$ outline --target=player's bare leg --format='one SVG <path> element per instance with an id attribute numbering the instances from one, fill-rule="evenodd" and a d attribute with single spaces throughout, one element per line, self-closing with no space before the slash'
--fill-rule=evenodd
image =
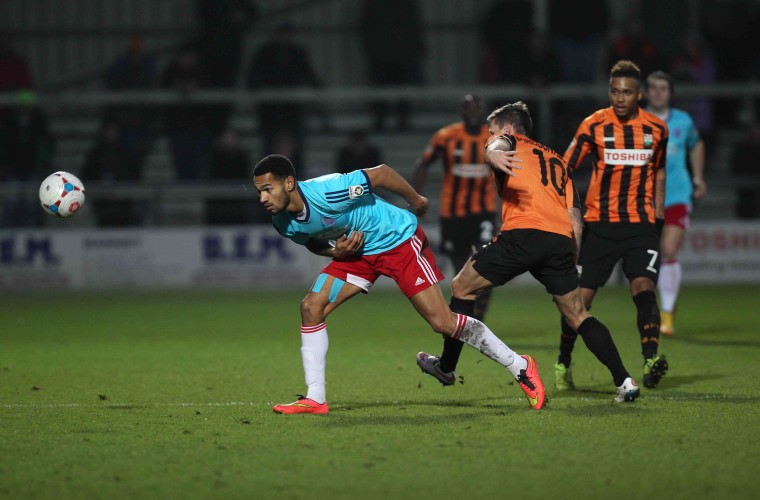
<path id="1" fill-rule="evenodd" d="M 654 388 L 658 385 L 661 379 L 668 371 L 669 367 L 664 355 L 658 355 L 660 335 L 660 313 L 655 293 L 655 282 L 648 277 L 638 277 L 631 280 L 630 287 L 632 297 L 637 309 L 637 323 L 640 334 L 644 361 L 644 370 L 643 383 L 646 388 Z"/>
<path id="2" fill-rule="evenodd" d="M 419 313 L 428 321 L 435 331 L 444 335 L 448 335 L 470 345 L 486 356 L 505 367 L 519 383 L 525 393 L 532 408 L 539 409 L 545 404 L 545 390 L 539 376 L 535 360 L 529 356 L 521 356 L 514 352 L 503 342 L 483 323 L 456 310 L 457 300 L 474 303 L 477 294 L 492 288 L 493 284 L 478 274 L 472 267 L 471 260 L 452 282 L 453 296 L 450 310 L 438 286 L 433 286 L 411 297 L 410 300 Z"/>
<path id="3" fill-rule="evenodd" d="M 564 316 L 561 317 L 561 335 L 558 360 L 554 367 L 555 369 L 555 389 L 560 391 L 574 389 L 571 366 L 572 354 L 576 340 L 578 335 L 577 331 L 570 326 Z M 589 310 L 596 294 L 596 289 L 580 288 L 580 295 L 587 311 Z"/>
<path id="4" fill-rule="evenodd" d="M 341 304 L 362 291 L 361 288 L 326 274 L 321 274 L 314 283 L 311 290 L 301 302 L 301 316 L 302 320 L 301 333 L 302 345 L 301 349 L 305 380 L 307 387 L 307 395 L 292 403 L 277 405 L 273 408 L 275 412 L 289 414 L 309 413 L 314 414 L 324 414 L 328 412 L 325 387 L 326 379 L 325 371 L 328 346 L 328 334 L 325 320 L 329 314 Z"/>
<path id="5" fill-rule="evenodd" d="M 587 312 L 580 289 L 576 289 L 564 295 L 554 295 L 553 299 L 566 325 L 582 337 L 587 347 L 597 358 L 603 364 L 607 367 L 611 374 L 615 385 L 618 389 L 615 400 L 619 402 L 635 400 L 639 394 L 639 389 L 624 366 L 618 351 L 610 333 L 606 326 Z"/>
<path id="6" fill-rule="evenodd" d="M 681 265 L 677 257 L 685 236 L 685 229 L 675 224 L 666 224 L 663 228 L 660 244 L 662 257 L 658 287 L 661 305 L 661 317 L 660 334 L 671 336 L 675 333 L 674 321 L 678 297 L 680 290 L 682 272 Z"/>
<path id="7" fill-rule="evenodd" d="M 462 351 L 463 343 L 448 336 L 444 336 L 443 349 L 440 357 L 426 355 L 437 363 L 442 373 L 454 373 L 457 366 Z M 490 302 L 491 294 L 491 290 L 489 289 L 477 296 L 473 305 L 472 310 L 469 310 L 469 303 L 459 307 L 464 307 L 459 312 L 483 321 Z M 470 259 L 470 255 L 464 256 L 459 255 L 452 257 L 452 261 L 456 270 L 462 270 Z M 437 376 L 443 385 L 450 385 L 454 383 L 453 379 L 448 379 Z M 421 362 L 418 354 L 418 364 Z M 451 380 L 451 383 L 447 383 L 447 380 Z"/>
<path id="8" fill-rule="evenodd" d="M 455 370 L 462 350 L 463 342 L 454 337 L 444 335 L 443 350 L 440 357 L 421 352 L 417 356 L 417 364 L 422 370 L 438 379 L 444 386 L 453 385 L 456 379 Z M 463 279 L 460 275 L 465 269 L 470 261 L 469 257 L 459 262 L 459 270 L 457 286 L 465 282 L 472 283 L 479 277 L 483 281 L 475 285 L 480 288 L 473 298 L 461 299 L 455 293 L 452 297 L 449 306 L 454 312 L 478 319 L 477 314 L 478 302 L 481 298 L 490 294 L 493 284 L 481 277 L 472 269 Z M 462 294 L 461 289 L 456 292 Z"/>

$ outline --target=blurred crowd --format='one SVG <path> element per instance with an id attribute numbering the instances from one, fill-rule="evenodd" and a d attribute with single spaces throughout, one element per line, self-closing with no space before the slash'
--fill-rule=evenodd
<path id="1" fill-rule="evenodd" d="M 631 11 L 615 24 L 605 2 L 595 0 L 551 1 L 548 30 L 533 29 L 535 3 L 529 0 L 492 1 L 477 27 L 480 36 L 479 71 L 471 79 L 487 85 L 519 83 L 537 88 L 558 83 L 587 83 L 603 81 L 613 61 L 626 58 L 637 62 L 645 75 L 660 68 L 671 73 L 678 82 L 708 83 L 760 79 L 760 54 L 744 47 L 757 47 L 760 19 L 757 8 L 748 10 L 741 1 L 719 0 L 720 8 L 702 8 L 697 30 L 685 14 L 688 0 L 631 2 Z M 126 41 L 124 51 L 103 72 L 103 86 L 112 90 L 167 89 L 188 97 L 200 90 L 242 88 L 254 90 L 325 86 L 307 45 L 299 42 L 297 27 L 287 22 L 270 27 L 254 0 L 196 0 L 197 21 L 195 32 L 166 56 L 137 34 Z M 79 170 L 83 181 L 137 181 L 144 177 L 146 161 L 157 138 L 165 136 L 170 147 L 174 177 L 180 182 L 246 180 L 254 151 L 245 147 L 239 133 L 231 125 L 232 106 L 188 101 L 159 108 L 131 105 L 105 106 L 99 128 Z M 0 107 L 0 181 L 31 181 L 53 171 L 56 141 L 44 109 L 37 102 L 34 79 L 25 58 L 5 35 L 0 38 L 0 92 L 16 92 L 16 103 Z M 428 56 L 424 24 L 418 3 L 412 0 L 362 0 L 356 24 L 370 86 L 434 85 L 424 71 Z M 379 101 L 370 103 L 371 127 L 349 131 L 343 144 L 336 146 L 334 171 L 344 171 L 382 163 L 383 153 L 370 137 L 373 133 L 410 131 L 413 103 L 403 99 L 396 102 Z M 322 110 L 285 100 L 258 105 L 256 112 L 260 143 L 254 150 L 259 155 L 281 152 L 303 165 L 307 114 L 321 114 Z M 714 150 L 717 125 L 746 125 L 749 130 L 731 171 L 742 178 L 758 175 L 741 155 L 747 150 L 760 148 L 759 126 L 737 121 L 739 101 L 704 98 L 681 103 L 692 115 L 709 151 Z M 140 224 L 142 217 L 139 205 L 132 201 L 101 201 L 95 208 L 100 226 Z M 209 199 L 206 208 L 206 222 L 215 224 L 252 222 L 263 216 L 226 199 Z M 42 212 L 23 200 L 5 200 L 0 217 L 1 227 L 40 225 Z M 562 104 L 553 118 L 558 148 L 565 148 L 568 132 L 589 109 L 576 99 Z M 255 29 L 269 34 L 245 61 L 245 37 Z M 746 194 L 739 216 L 760 216 L 760 209 L 751 204 L 757 192 Z"/>

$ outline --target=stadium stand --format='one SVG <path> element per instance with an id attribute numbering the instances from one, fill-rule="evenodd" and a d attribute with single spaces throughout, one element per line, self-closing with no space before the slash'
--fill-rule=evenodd
<path id="1" fill-rule="evenodd" d="M 18 49 L 28 57 L 42 101 L 48 111 L 57 143 L 55 168 L 79 173 L 85 154 L 95 137 L 99 126 L 100 109 L 95 98 L 104 87 L 102 75 L 107 66 L 123 50 L 125 39 L 138 32 L 163 65 L 173 49 L 197 31 L 195 12 L 188 2 L 139 0 L 116 2 L 81 0 L 54 3 L 43 9 L 44 0 L 9 0 L 0 4 L 0 29 L 10 33 Z M 429 84 L 422 88 L 386 90 L 390 95 L 411 95 L 414 102 L 409 130 L 403 133 L 395 131 L 373 134 L 373 140 L 383 147 L 385 161 L 407 175 L 432 131 L 458 118 L 457 100 L 463 91 L 482 93 L 493 105 L 509 100 L 539 97 L 540 109 L 534 112 L 542 141 L 563 149 L 573 130 L 566 131 L 566 138 L 551 135 L 552 105 L 561 97 L 575 99 L 606 96 L 604 81 L 587 88 L 566 85 L 544 91 L 526 87 L 478 85 L 477 76 L 481 67 L 478 22 L 491 3 L 485 2 L 447 3 L 424 1 L 420 3 L 427 41 L 426 70 Z M 298 37 L 309 49 L 326 88 L 316 91 L 307 123 L 305 163 L 310 175 L 333 171 L 336 151 L 347 132 L 358 127 L 372 129 L 370 103 L 376 95 L 366 85 L 365 63 L 358 41 L 356 21 L 360 3 L 347 0 L 257 0 L 257 24 L 246 33 L 242 71 L 236 88 L 241 90 L 251 54 L 263 41 L 273 26 L 286 20 L 298 28 Z M 145 220 L 149 224 L 198 224 L 204 190 L 197 187 L 177 185 L 171 165 L 171 152 L 165 136 L 159 135 L 146 161 L 142 181 L 133 189 L 161 210 Z M 734 191 L 728 169 L 733 144 L 743 135 L 738 124 L 722 128 L 707 168 L 711 194 L 698 207 L 701 218 L 732 216 Z M 251 95 L 241 101 L 235 101 L 229 124 L 240 134 L 242 143 L 256 158 L 260 144 Z M 679 97 L 705 91 L 738 100 L 739 108 L 760 94 L 756 86 L 741 84 L 728 87 L 722 85 L 694 88 L 679 86 Z M 76 221 L 77 226 L 94 224 L 84 213 Z M 346 88 L 354 93 L 345 100 L 336 95 Z M 439 176 L 431 175 L 430 191 L 434 190 Z M 197 203 L 186 194 L 192 190 L 198 195 Z M 547 23 L 538 16 L 533 24 Z M 235 194 L 243 190 L 236 183 Z"/>

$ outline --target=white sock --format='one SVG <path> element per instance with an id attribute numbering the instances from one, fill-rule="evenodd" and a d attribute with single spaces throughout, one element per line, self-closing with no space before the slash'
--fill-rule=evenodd
<path id="1" fill-rule="evenodd" d="M 679 261 L 674 260 L 667 262 L 663 262 L 660 268 L 660 275 L 658 281 L 658 285 L 661 303 L 661 309 L 665 312 L 673 313 L 678 297 L 681 283 L 682 269 Z"/>
<path id="2" fill-rule="evenodd" d="M 318 325 L 312 326 L 301 326 L 302 342 L 301 353 L 307 391 L 306 397 L 315 401 L 321 404 L 326 402 L 325 376 L 326 356 L 328 349 L 328 337 L 325 321 Z"/>
<path id="3" fill-rule="evenodd" d="M 457 323 L 457 327 L 454 333 L 454 337 L 477 349 L 483 354 L 498 363 L 506 367 L 516 379 L 519 375 L 521 370 L 527 369 L 527 361 L 512 350 L 493 333 L 485 324 L 478 320 L 458 313 Z"/>

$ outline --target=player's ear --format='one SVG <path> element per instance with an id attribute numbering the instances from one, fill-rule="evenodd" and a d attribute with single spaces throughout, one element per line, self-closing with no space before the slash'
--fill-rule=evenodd
<path id="1" fill-rule="evenodd" d="M 292 176 L 288 176 L 285 181 L 285 186 L 287 191 L 290 192 L 294 190 L 295 188 L 296 182 L 294 177 Z"/>

